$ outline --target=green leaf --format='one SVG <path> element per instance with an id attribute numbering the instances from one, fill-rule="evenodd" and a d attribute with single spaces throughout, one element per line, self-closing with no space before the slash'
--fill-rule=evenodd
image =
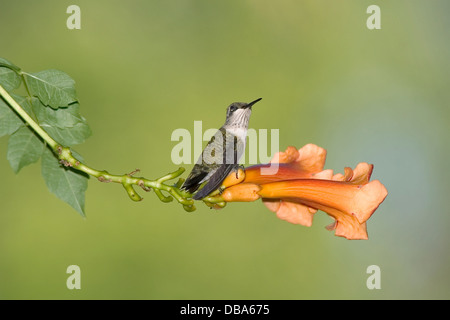
<path id="1" fill-rule="evenodd" d="M 20 68 L 19 67 L 15 65 L 11 62 L 6 59 L 0 57 L 0 64 L 6 65 L 8 67 L 15 70 L 20 71 Z"/>
<path id="2" fill-rule="evenodd" d="M 17 72 L 13 70 L 18 70 L 18 67 L 14 65 L 6 59 L 0 58 L 0 85 L 1 85 L 8 91 L 14 90 L 15 89 L 19 87 L 21 83 L 21 78 Z M 10 66 L 6 67 L 2 65 Z"/>
<path id="3" fill-rule="evenodd" d="M 42 175 L 49 190 L 59 198 L 70 205 L 85 218 L 85 192 L 87 189 L 89 177 L 85 174 L 70 167 L 63 167 L 59 162 L 55 155 L 46 147 L 42 159 Z"/>
<path id="4" fill-rule="evenodd" d="M 54 109 L 57 109 L 61 107 L 67 107 L 68 105 L 77 101 L 75 87 L 75 81 L 70 76 L 63 72 L 58 70 L 50 69 L 31 74 L 27 73 L 24 73 L 28 88 L 31 94 L 39 98 L 39 99 L 44 105 L 49 106 Z"/>
<path id="5" fill-rule="evenodd" d="M 9 135 L 16 131 L 22 124 L 23 126 L 23 122 L 20 118 L 9 106 L 9 105 L 0 98 L 0 137 L 5 135 Z"/>
<path id="6" fill-rule="evenodd" d="M 0 137 L 5 135 L 9 135 L 19 129 L 24 123 L 23 121 L 13 109 L 4 101 L 0 97 Z M 32 110 L 30 105 L 25 97 L 19 96 L 20 95 L 11 94 L 11 97 L 29 114 L 31 114 Z"/>
<path id="7" fill-rule="evenodd" d="M 40 125 L 49 135 L 59 143 L 66 146 L 71 146 L 82 143 L 92 134 L 85 118 L 80 115 L 79 110 L 79 103 L 74 103 L 65 108 L 53 109 L 46 107 L 37 99 L 33 99 L 33 109 Z"/>
<path id="8" fill-rule="evenodd" d="M 8 142 L 7 158 L 11 166 L 15 173 L 18 173 L 22 168 L 39 160 L 42 154 L 44 149 L 44 145 L 43 143 L 30 128 L 26 126 L 22 126 L 15 132 L 11 136 Z"/>

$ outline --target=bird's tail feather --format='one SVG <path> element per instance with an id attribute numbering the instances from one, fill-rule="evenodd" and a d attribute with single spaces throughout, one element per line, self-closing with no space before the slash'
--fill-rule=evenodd
<path id="1" fill-rule="evenodd" d="M 186 180 L 181 187 L 181 189 L 185 190 L 190 193 L 194 193 L 200 186 L 207 173 L 203 173 L 205 174 L 190 175 Z"/>

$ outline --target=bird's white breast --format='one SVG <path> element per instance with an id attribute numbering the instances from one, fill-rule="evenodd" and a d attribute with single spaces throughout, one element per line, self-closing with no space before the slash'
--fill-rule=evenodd
<path id="1" fill-rule="evenodd" d="M 244 144 L 245 144 L 247 133 L 247 128 L 230 128 L 226 130 L 228 131 L 228 132 L 236 136 L 244 142 Z"/>

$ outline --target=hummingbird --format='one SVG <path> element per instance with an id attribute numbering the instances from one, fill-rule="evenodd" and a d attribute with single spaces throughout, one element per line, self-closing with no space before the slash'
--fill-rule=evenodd
<path id="1" fill-rule="evenodd" d="M 245 150 L 247 131 L 250 117 L 252 110 L 252 106 L 263 98 L 259 98 L 249 103 L 239 102 L 235 102 L 228 106 L 224 125 L 219 129 L 207 144 L 194 167 L 181 188 L 193 194 L 205 182 L 204 187 L 197 192 L 193 197 L 194 200 L 200 200 L 219 188 L 226 177 L 234 170 L 237 174 L 239 167 L 239 161 Z"/>

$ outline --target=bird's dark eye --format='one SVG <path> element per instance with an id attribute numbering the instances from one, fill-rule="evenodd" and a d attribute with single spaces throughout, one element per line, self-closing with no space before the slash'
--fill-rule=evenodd
<path id="1" fill-rule="evenodd" d="M 233 112 L 237 110 L 237 107 L 235 106 L 231 106 L 230 108 L 230 112 Z"/>

